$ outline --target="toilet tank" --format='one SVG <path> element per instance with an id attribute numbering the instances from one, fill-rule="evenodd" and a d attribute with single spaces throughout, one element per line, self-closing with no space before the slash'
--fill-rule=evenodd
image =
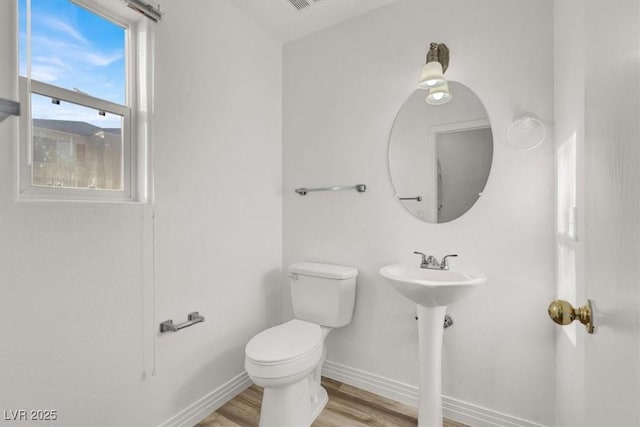
<path id="1" fill-rule="evenodd" d="M 335 328 L 344 326 L 351 322 L 355 300 L 356 277 L 358 273 L 357 268 L 336 265 L 306 262 L 291 264 L 288 269 L 294 313 L 296 318 L 324 326 Z"/>

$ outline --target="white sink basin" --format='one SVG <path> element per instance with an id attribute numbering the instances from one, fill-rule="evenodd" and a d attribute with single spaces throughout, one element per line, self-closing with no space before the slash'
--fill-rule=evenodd
<path id="1" fill-rule="evenodd" d="M 481 284 L 487 281 L 487 277 L 483 273 L 466 267 L 453 266 L 450 270 L 425 269 L 415 265 L 402 264 L 384 266 L 379 272 L 398 292 L 417 304 L 426 307 L 435 307 L 446 306 L 459 300 Z"/>

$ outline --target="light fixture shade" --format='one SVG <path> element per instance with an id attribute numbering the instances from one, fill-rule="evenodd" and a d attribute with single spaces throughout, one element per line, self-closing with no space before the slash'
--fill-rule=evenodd
<path id="1" fill-rule="evenodd" d="M 441 105 L 447 103 L 451 101 L 453 97 L 449 90 L 448 85 L 445 80 L 445 82 L 437 87 L 430 89 L 428 96 L 425 98 L 425 102 L 431 105 Z"/>
<path id="2" fill-rule="evenodd" d="M 423 68 L 419 83 L 418 84 L 418 88 L 425 89 L 429 89 L 444 84 L 446 81 L 443 74 L 443 69 L 441 63 L 437 61 L 432 61 L 425 64 Z"/>

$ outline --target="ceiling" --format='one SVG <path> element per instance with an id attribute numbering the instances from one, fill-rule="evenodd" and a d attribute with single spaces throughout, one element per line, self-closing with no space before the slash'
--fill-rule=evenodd
<path id="1" fill-rule="evenodd" d="M 299 10 L 287 0 L 235 0 L 239 7 L 270 33 L 283 42 L 287 42 L 331 26 L 343 21 L 363 14 L 397 0 L 307 0 L 310 5 Z"/>

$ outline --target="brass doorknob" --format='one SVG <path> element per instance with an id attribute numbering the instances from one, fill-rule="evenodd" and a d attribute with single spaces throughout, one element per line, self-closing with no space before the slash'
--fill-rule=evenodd
<path id="1" fill-rule="evenodd" d="M 585 325 L 589 334 L 593 334 L 595 330 L 595 327 L 593 323 L 593 314 L 592 301 L 589 299 L 587 304 L 576 309 L 567 301 L 558 299 L 551 302 L 548 308 L 549 317 L 556 323 L 560 325 L 567 325 L 578 319 L 581 323 Z"/>

